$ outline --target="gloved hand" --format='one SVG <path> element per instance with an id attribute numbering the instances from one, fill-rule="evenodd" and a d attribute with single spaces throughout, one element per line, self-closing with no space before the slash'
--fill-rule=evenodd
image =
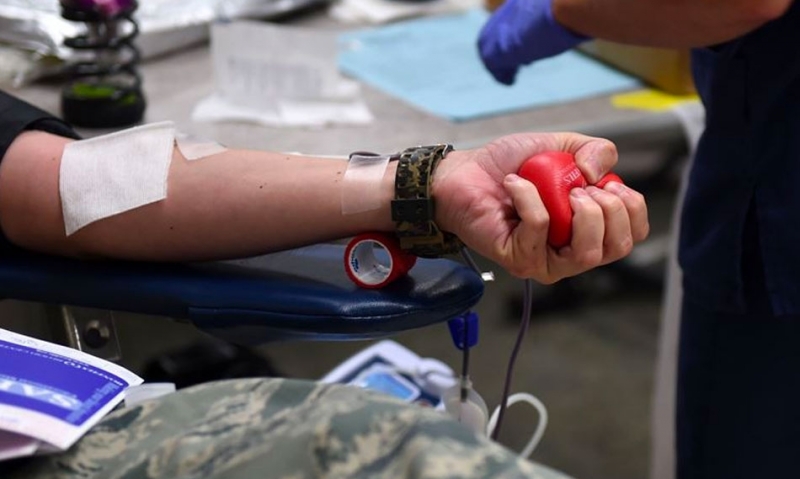
<path id="1" fill-rule="evenodd" d="M 491 17 L 481 31 L 478 43 L 480 56 L 486 67 L 498 82 L 508 85 L 513 84 L 520 66 L 529 64 L 537 60 L 557 55 L 574 47 L 589 38 L 570 31 L 558 23 L 553 16 L 552 7 L 552 0 L 507 0 Z"/>

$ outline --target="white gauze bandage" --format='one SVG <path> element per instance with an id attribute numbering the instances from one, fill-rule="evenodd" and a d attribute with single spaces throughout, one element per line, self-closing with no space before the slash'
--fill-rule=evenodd
<path id="1" fill-rule="evenodd" d="M 360 213 L 375 210 L 381 207 L 381 183 L 391 156 L 364 155 L 354 154 L 350 158 L 342 182 L 342 194 L 341 198 L 342 214 L 347 215 Z"/>
<path id="2" fill-rule="evenodd" d="M 81 228 L 95 221 L 164 199 L 167 194 L 167 181 L 173 146 L 177 147 L 187 160 L 195 160 L 226 151 L 225 147 L 215 142 L 177 131 L 172 122 L 162 122 L 133 128 L 91 139 L 72 143 L 65 148 L 61 166 L 60 189 L 66 232 L 68 236 Z"/>
<path id="3" fill-rule="evenodd" d="M 90 139 L 70 143 L 65 147 L 61 162 L 59 187 L 66 232 L 68 236 L 85 226 L 98 220 L 158 201 L 166 199 L 168 174 L 175 140 L 175 129 L 172 122 L 162 122 L 137 127 Z"/>

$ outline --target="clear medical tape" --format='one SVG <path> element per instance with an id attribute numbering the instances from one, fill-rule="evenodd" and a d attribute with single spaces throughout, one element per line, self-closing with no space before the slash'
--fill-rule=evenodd
<path id="1" fill-rule="evenodd" d="M 352 154 L 350 158 L 342 182 L 341 206 L 343 215 L 350 215 L 375 210 L 381 207 L 381 183 L 390 159 L 388 155 L 383 156 L 364 154 Z"/>
<path id="2" fill-rule="evenodd" d="M 175 144 L 183 156 L 189 161 L 193 161 L 227 151 L 226 147 L 217 142 L 196 136 L 191 134 L 176 130 L 175 135 Z"/>

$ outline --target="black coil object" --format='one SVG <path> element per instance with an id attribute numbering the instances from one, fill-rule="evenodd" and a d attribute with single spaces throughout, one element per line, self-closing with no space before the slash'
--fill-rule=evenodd
<path id="1" fill-rule="evenodd" d="M 94 0 L 61 0 L 61 16 L 69 20 L 86 24 L 86 34 L 65 39 L 64 44 L 75 51 L 77 60 L 67 67 L 68 80 L 61 94 L 61 109 L 64 120 L 76 126 L 91 128 L 109 128 L 127 126 L 140 122 L 144 115 L 146 104 L 141 85 L 142 81 L 137 67 L 141 56 L 133 42 L 139 32 L 138 25 L 132 15 L 139 5 L 133 0 L 118 1 L 113 13 L 98 7 Z"/>

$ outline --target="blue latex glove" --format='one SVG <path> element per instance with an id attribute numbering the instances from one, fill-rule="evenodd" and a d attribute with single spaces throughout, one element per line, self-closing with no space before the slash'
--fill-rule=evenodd
<path id="1" fill-rule="evenodd" d="M 570 31 L 559 24 L 552 15 L 552 0 L 507 0 L 491 17 L 481 31 L 478 43 L 480 56 L 486 67 L 498 82 L 508 85 L 513 84 L 520 66 L 529 64 L 537 60 L 557 55 L 574 47 L 589 38 Z"/>

